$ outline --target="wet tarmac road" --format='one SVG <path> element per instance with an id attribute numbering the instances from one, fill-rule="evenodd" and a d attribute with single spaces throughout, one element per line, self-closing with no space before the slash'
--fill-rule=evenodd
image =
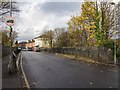
<path id="1" fill-rule="evenodd" d="M 74 60 L 64 57 L 58 56 L 54 54 L 52 54 L 41 52 L 24 51 L 23 53 L 22 51 L 22 57 L 24 70 L 31 87 L 36 88 L 118 88 L 118 72 L 117 68 L 110 69 L 110 68 L 105 67 L 97 65 L 85 63 L 80 61 Z"/>

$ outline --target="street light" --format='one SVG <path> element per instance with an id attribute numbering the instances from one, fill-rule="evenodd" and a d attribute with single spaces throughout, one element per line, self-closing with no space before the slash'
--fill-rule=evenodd
<path id="1" fill-rule="evenodd" d="M 116 26 L 115 28 L 116 30 L 113 35 L 114 35 L 114 64 L 116 64 L 116 39 L 117 27 L 117 24 L 114 19 L 114 25 Z M 115 11 L 113 11 L 113 14 L 115 16 L 113 16 L 115 20 L 117 17 L 115 17 L 116 10 L 115 8 L 113 10 L 115 10 Z M 113 2 L 108 3 L 115 6 L 115 3 Z"/>

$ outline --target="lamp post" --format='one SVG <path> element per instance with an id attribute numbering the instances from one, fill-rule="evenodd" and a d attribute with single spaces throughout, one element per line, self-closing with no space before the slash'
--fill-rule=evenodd
<path id="1" fill-rule="evenodd" d="M 116 38 L 114 41 L 114 64 L 116 64 Z"/>
<path id="2" fill-rule="evenodd" d="M 117 27 L 117 16 L 114 15 L 117 14 L 116 8 L 118 7 L 116 7 L 112 10 L 114 10 L 113 13 L 114 16 L 113 16 L 115 20 L 114 19 L 114 23 L 115 27 L 114 25 L 116 31 L 114 33 L 114 37 L 115 35 L 114 40 L 114 63 L 115 65 L 117 60 L 116 59 L 116 39 Z M 110 4 L 115 6 L 115 4 L 116 3 L 112 2 Z"/>
<path id="3" fill-rule="evenodd" d="M 9 34 L 10 40 L 10 59 L 8 67 L 10 74 L 12 71 L 13 65 L 12 67 L 13 63 L 12 65 L 13 60 L 12 51 L 12 27 L 10 25 L 10 36 Z M 12 1 L 10 0 L 10 16 L 12 16 Z"/>
<path id="4" fill-rule="evenodd" d="M 120 30 L 119 25 L 120 27 L 119 20 L 120 16 L 118 15 L 120 15 L 120 11 L 119 10 L 120 6 L 118 5 L 120 5 L 119 1 L 115 8 L 115 13 L 114 11 L 115 15 L 115 30 L 116 28 L 115 34 L 114 47 L 114 63 L 115 65 L 117 61 L 116 58 L 116 48 L 117 50 L 116 45 L 116 40 L 119 39 L 119 28 Z M 117 37 L 117 35 L 118 35 L 118 36 Z"/>
<path id="5" fill-rule="evenodd" d="M 114 63 L 115 65 L 117 61 L 116 58 L 116 50 L 117 52 L 116 48 L 117 50 L 116 46 L 116 42 L 117 44 L 116 40 L 119 39 L 119 28 L 120 30 L 119 25 L 120 27 L 119 21 L 120 15 L 119 17 L 120 13 L 119 10 L 120 6 L 119 5 L 119 1 L 115 8 L 113 14 L 114 12 L 114 19 L 115 17 L 114 23 L 115 27 L 114 36 L 115 34 L 114 39 Z M 117 37 L 117 35 L 118 35 L 118 36 Z"/>

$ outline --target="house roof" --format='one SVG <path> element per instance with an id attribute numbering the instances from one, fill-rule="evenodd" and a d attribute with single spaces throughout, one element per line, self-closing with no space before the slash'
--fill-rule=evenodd
<path id="1" fill-rule="evenodd" d="M 28 42 L 21 42 L 18 44 L 26 44 Z"/>
<path id="2" fill-rule="evenodd" d="M 40 38 L 47 38 L 47 35 L 43 34 L 44 35 L 41 35 L 37 37 L 33 38 L 35 39 Z"/>

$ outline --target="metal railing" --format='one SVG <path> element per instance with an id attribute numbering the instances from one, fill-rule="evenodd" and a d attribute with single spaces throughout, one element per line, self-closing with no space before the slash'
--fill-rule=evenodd
<path id="1" fill-rule="evenodd" d="M 56 53 L 66 54 L 69 55 L 73 55 L 77 58 L 78 57 L 84 57 L 92 59 L 95 61 L 97 61 L 109 63 L 114 63 L 113 58 L 113 51 L 109 49 L 103 48 L 92 48 L 86 47 L 83 47 L 79 48 L 50 48 L 44 49 L 44 51 Z"/>

